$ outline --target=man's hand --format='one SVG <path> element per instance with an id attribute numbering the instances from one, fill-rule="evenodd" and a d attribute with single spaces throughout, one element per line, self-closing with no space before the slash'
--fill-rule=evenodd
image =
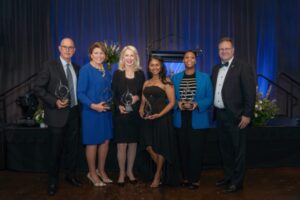
<path id="1" fill-rule="evenodd" d="M 56 105 L 58 109 L 62 109 L 67 107 L 68 105 L 68 101 L 63 101 L 59 99 L 56 101 Z"/>
<path id="2" fill-rule="evenodd" d="M 249 117 L 243 116 L 242 115 L 241 120 L 238 126 L 239 126 L 240 129 L 245 129 L 243 128 L 247 127 L 251 120 Z"/>

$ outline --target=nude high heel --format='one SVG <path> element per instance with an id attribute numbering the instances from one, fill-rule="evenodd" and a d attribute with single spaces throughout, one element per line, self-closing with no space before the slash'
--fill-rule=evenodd
<path id="1" fill-rule="evenodd" d="M 96 187 L 102 187 L 107 185 L 101 181 L 100 182 L 96 182 L 90 175 L 90 172 L 89 174 L 88 172 L 87 177 L 92 184 Z"/>
<path id="2" fill-rule="evenodd" d="M 102 177 L 98 170 L 99 169 L 96 169 L 96 173 L 104 183 L 109 184 L 109 183 L 113 183 L 113 182 L 110 178 L 106 178 Z"/>

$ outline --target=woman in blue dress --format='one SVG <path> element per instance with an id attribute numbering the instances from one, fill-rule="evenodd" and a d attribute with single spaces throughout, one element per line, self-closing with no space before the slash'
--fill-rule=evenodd
<path id="1" fill-rule="evenodd" d="M 96 42 L 89 47 L 89 54 L 90 62 L 85 65 L 80 69 L 77 92 L 79 101 L 83 104 L 82 115 L 82 120 L 83 142 L 86 146 L 86 155 L 89 171 L 86 177 L 97 187 L 104 186 L 108 183 L 112 183 L 112 181 L 107 175 L 105 171 L 105 163 L 109 146 L 109 141 L 112 137 L 112 114 L 106 102 L 107 100 L 107 91 L 109 91 L 111 87 L 111 74 L 103 64 L 107 56 L 107 51 L 103 43 L 99 42 Z M 96 158 L 98 152 L 98 170 L 96 170 Z"/>

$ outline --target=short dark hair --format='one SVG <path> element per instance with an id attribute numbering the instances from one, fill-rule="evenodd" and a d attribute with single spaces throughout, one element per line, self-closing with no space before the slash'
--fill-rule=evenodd
<path id="1" fill-rule="evenodd" d="M 233 48 L 234 46 L 234 42 L 232 38 L 228 37 L 222 37 L 219 41 L 219 43 L 217 44 L 219 44 L 226 41 L 226 42 L 230 42 Z"/>
<path id="2" fill-rule="evenodd" d="M 184 58 L 186 54 L 189 53 L 193 53 L 196 58 L 197 56 L 197 55 L 195 51 L 191 50 L 187 50 L 184 54 Z"/>
<path id="3" fill-rule="evenodd" d="M 105 62 L 107 59 L 107 49 L 104 44 L 105 43 L 100 42 L 96 42 L 94 43 L 89 47 L 88 54 L 90 61 L 91 59 L 91 55 L 93 51 L 95 48 L 99 48 L 104 52 L 105 56 Z"/>

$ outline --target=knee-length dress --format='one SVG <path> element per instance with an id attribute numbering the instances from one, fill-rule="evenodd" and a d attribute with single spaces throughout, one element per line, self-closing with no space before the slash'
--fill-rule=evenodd
<path id="1" fill-rule="evenodd" d="M 104 65 L 105 74 L 92 66 L 89 62 L 81 68 L 79 75 L 77 91 L 77 95 L 79 100 L 82 104 L 82 130 L 83 144 L 100 144 L 107 140 L 112 138 L 112 115 L 111 111 L 102 112 L 98 112 L 90 108 L 91 103 L 99 103 L 106 100 L 104 96 L 105 96 L 104 91 L 110 90 L 111 86 L 111 74 Z"/>
<path id="2" fill-rule="evenodd" d="M 140 119 L 138 111 L 139 110 L 140 100 L 133 105 L 132 104 L 133 111 L 125 114 L 120 113 L 119 108 L 119 104 L 124 106 L 124 102 L 122 102 L 122 95 L 128 91 L 133 95 L 137 95 L 141 98 L 142 89 L 145 78 L 143 71 L 139 70 L 135 72 L 134 78 L 130 79 L 125 77 L 125 71 L 118 70 L 113 74 L 112 88 L 114 96 L 114 103 L 115 109 L 113 122 L 114 126 L 114 141 L 117 143 L 134 143 L 138 142 L 140 131 Z"/>

